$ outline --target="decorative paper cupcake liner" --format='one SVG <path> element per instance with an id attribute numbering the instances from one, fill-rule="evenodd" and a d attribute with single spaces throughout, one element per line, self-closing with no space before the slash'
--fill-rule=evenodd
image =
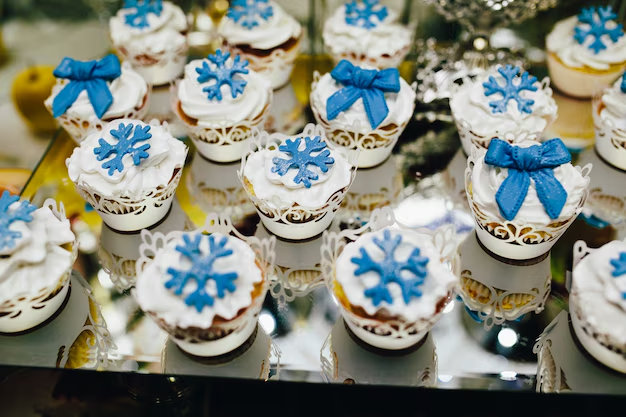
<path id="1" fill-rule="evenodd" d="M 322 126 L 328 139 L 338 145 L 350 149 L 358 149 L 360 152 L 358 162 L 358 168 L 368 168 L 376 166 L 385 161 L 391 153 L 398 139 L 404 130 L 410 119 L 410 118 L 399 125 L 394 123 L 381 126 L 373 130 L 367 121 L 360 122 L 356 121 L 351 125 L 347 125 L 335 119 L 330 122 L 313 99 L 310 104 L 314 117 L 318 124 Z M 315 90 L 321 77 L 317 70 L 314 74 L 314 80 L 312 84 L 311 91 Z M 417 83 L 413 83 L 411 86 L 415 92 L 417 87 Z M 412 103 L 413 110 L 416 104 Z"/>
<path id="2" fill-rule="evenodd" d="M 377 56 L 373 56 L 365 54 L 359 54 L 352 52 L 331 53 L 335 66 L 342 60 L 346 60 L 354 65 L 359 66 L 365 65 L 374 67 L 378 69 L 394 68 L 398 68 L 405 58 L 410 50 L 410 44 L 407 44 L 406 46 L 396 51 L 392 55 L 386 54 Z"/>
<path id="3" fill-rule="evenodd" d="M 558 353 L 563 347 L 561 344 L 563 340 L 553 340 L 555 335 L 553 332 L 557 326 L 561 327 L 564 320 L 567 325 L 568 317 L 566 312 L 562 311 L 546 328 L 541 334 L 533 348 L 533 353 L 537 354 L 538 360 L 536 392 L 553 393 L 568 392 L 572 391 L 567 382 L 566 374 L 560 366 L 560 355 L 555 356 L 552 351 L 554 343 L 557 343 L 555 352 Z M 560 331 L 560 336 L 563 336 L 564 331 Z M 566 334 L 570 334 L 568 330 Z"/>
<path id="4" fill-rule="evenodd" d="M 611 120 L 602 118 L 601 113 L 604 107 L 601 93 L 593 97 L 592 105 L 595 134 L 595 147 L 599 155 L 608 163 L 621 170 L 626 170 L 626 131 L 614 125 Z"/>
<path id="5" fill-rule="evenodd" d="M 290 136 L 278 133 L 271 134 L 255 130 L 250 141 L 248 152 L 242 159 L 242 164 L 238 174 L 240 180 L 250 199 L 255 206 L 263 224 L 272 233 L 285 239 L 299 240 L 311 238 L 320 234 L 329 227 L 347 192 L 354 180 L 356 173 L 356 164 L 359 152 L 346 150 L 339 148 L 335 149 L 343 155 L 352 167 L 350 183 L 345 187 L 336 191 L 323 205 L 316 207 L 307 207 L 295 204 L 285 208 L 283 203 L 276 197 L 272 200 L 265 200 L 257 197 L 254 192 L 253 186 L 244 174 L 247 160 L 252 153 L 266 149 L 275 149 Z M 320 136 L 324 141 L 328 143 L 321 125 L 308 124 L 299 136 L 306 137 Z"/>
<path id="6" fill-rule="evenodd" d="M 497 138 L 505 141 L 511 144 L 518 144 L 527 141 L 541 141 L 542 137 L 542 132 L 530 132 L 523 130 L 518 130 L 510 132 L 496 132 L 486 135 L 482 135 L 475 132 L 469 122 L 459 118 L 455 118 L 455 123 L 457 127 L 463 150 L 466 155 L 471 155 L 474 148 L 479 152 L 485 153 L 487 150 L 492 139 Z"/>
<path id="7" fill-rule="evenodd" d="M 229 352 L 239 347 L 249 338 L 256 328 L 258 316 L 261 310 L 269 284 L 270 276 L 274 269 L 276 237 L 268 239 L 259 239 L 253 236 L 244 236 L 233 226 L 231 220 L 228 216 L 209 213 L 201 230 L 208 234 L 219 232 L 226 235 L 232 235 L 248 244 L 256 255 L 256 264 L 260 268 L 263 279 L 260 289 L 255 287 L 255 292 L 259 292 L 252 300 L 250 305 L 240 311 L 236 317 L 230 320 L 224 320 L 214 321 L 209 328 L 192 327 L 184 328 L 168 323 L 156 313 L 148 311 L 146 313 L 153 318 L 157 325 L 168 333 L 179 347 L 190 354 L 198 356 L 218 356 Z M 183 232 L 174 231 L 165 235 L 159 232 L 153 233 L 147 230 L 141 231 L 142 243 L 139 248 L 140 256 L 136 264 L 137 274 L 140 274 L 153 259 L 155 254 L 170 242 L 179 238 Z"/>
<path id="8" fill-rule="evenodd" d="M 163 85 L 174 81 L 182 75 L 187 61 L 188 44 L 186 43 L 175 50 L 166 50 L 159 53 L 150 54 L 149 52 L 130 49 L 126 46 L 113 44 L 115 51 L 123 61 L 129 62 L 133 68 L 145 79 L 148 84 L 156 86 Z"/>

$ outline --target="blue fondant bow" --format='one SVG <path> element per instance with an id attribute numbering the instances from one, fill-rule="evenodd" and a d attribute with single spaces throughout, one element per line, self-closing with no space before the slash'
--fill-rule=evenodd
<path id="1" fill-rule="evenodd" d="M 571 155 L 561 140 L 556 138 L 547 141 L 540 145 L 536 145 L 525 148 L 511 145 L 501 139 L 492 139 L 484 160 L 487 164 L 508 169 L 508 175 L 501 185 L 496 194 L 496 200 L 502 215 L 506 220 L 513 220 L 521 207 L 527 194 L 531 178 L 534 180 L 538 197 L 551 219 L 557 219 L 567 200 L 567 192 L 554 175 L 553 168 L 571 161 Z"/>
<path id="2" fill-rule="evenodd" d="M 341 112 L 350 108 L 361 97 L 369 120 L 373 129 L 379 126 L 382 121 L 386 118 L 389 111 L 384 96 L 384 92 L 392 92 L 396 93 L 400 91 L 400 82 L 398 69 L 393 68 L 378 70 L 362 69 L 343 59 L 330 73 L 333 78 L 345 86 L 327 99 L 327 120 L 334 120 Z"/>
<path id="3" fill-rule="evenodd" d="M 83 62 L 66 57 L 62 61 L 53 73 L 55 77 L 71 80 L 55 97 L 53 101 L 53 116 L 57 117 L 65 113 L 70 106 L 74 103 L 82 91 L 86 90 L 90 101 L 95 112 L 98 118 L 102 118 L 112 103 L 113 97 L 106 82 L 111 81 L 117 78 L 121 75 L 121 69 L 119 60 L 115 55 L 111 54 L 99 60 Z"/>

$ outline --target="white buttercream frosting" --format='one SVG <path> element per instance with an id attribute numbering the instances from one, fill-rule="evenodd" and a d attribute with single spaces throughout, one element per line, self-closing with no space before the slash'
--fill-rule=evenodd
<path id="1" fill-rule="evenodd" d="M 152 124 L 149 133 L 153 136 L 146 141 L 138 142 L 138 146 L 149 144 L 148 157 L 141 160 L 140 164 L 135 166 L 131 155 L 127 154 L 123 157 L 124 167 L 123 172 L 115 171 L 112 176 L 102 165 L 116 154 L 102 161 L 98 161 L 94 149 L 100 147 L 99 140 L 103 139 L 113 146 L 119 141 L 110 134 L 111 130 L 117 130 L 120 124 L 128 125 L 130 123 L 145 127 L 147 124 L 138 120 L 126 119 L 120 119 L 108 123 L 101 132 L 95 132 L 86 137 L 66 161 L 70 178 L 76 185 L 85 184 L 106 197 L 126 197 L 136 199 L 140 198 L 146 191 L 154 189 L 159 186 L 166 186 L 170 181 L 176 168 L 182 169 L 188 150 L 185 144 L 172 136 L 166 126 L 161 126 L 156 122 Z"/>
<path id="2" fill-rule="evenodd" d="M 531 177 L 529 188 L 525 199 L 514 220 L 514 223 L 537 226 L 545 226 L 554 222 L 559 222 L 567 220 L 576 215 L 580 202 L 589 183 L 589 179 L 584 177 L 579 170 L 570 163 L 566 163 L 553 169 L 554 175 L 567 192 L 567 200 L 557 220 L 551 218 L 547 213 L 537 194 L 535 182 Z M 484 155 L 475 157 L 472 175 L 472 200 L 488 218 L 505 221 L 499 210 L 496 200 L 496 194 L 501 185 L 508 175 L 508 169 L 489 165 L 484 162 Z M 528 141 L 516 145 L 521 147 L 538 146 L 536 142 Z"/>
<path id="3" fill-rule="evenodd" d="M 211 69 L 215 70 L 217 66 L 207 59 L 192 61 L 185 66 L 184 77 L 178 85 L 178 96 L 183 112 L 190 117 L 198 120 L 198 126 L 212 128 L 232 125 L 237 122 L 253 119 L 262 112 L 270 99 L 271 86 L 268 80 L 248 67 L 248 74 L 234 74 L 233 79 L 243 80 L 247 82 L 242 93 L 233 98 L 229 84 L 223 84 L 220 88 L 222 99 L 208 99 L 208 95 L 202 89 L 216 83 L 215 79 L 199 83 L 196 68 L 201 68 L 203 62 L 207 62 Z M 233 56 L 226 63 L 227 67 L 233 64 Z"/>
<path id="4" fill-rule="evenodd" d="M 223 19 L 217 31 L 225 38 L 226 42 L 232 45 L 248 45 L 252 48 L 260 50 L 269 50 L 277 47 L 283 44 L 292 38 L 299 39 L 302 31 L 301 25 L 291 16 L 284 11 L 277 3 L 270 1 L 269 3 L 273 9 L 273 15 L 266 20 L 258 18 L 258 26 L 249 29 L 236 22 L 227 15 Z"/>
<path id="5" fill-rule="evenodd" d="M 337 260 L 335 270 L 335 278 L 342 287 L 345 294 L 351 305 L 361 307 L 370 315 L 375 315 L 380 312 L 393 316 L 400 317 L 410 322 L 414 322 L 420 319 L 430 319 L 436 312 L 437 304 L 444 298 L 449 295 L 456 285 L 457 279 L 447 266 L 441 262 L 441 254 L 434 246 L 431 236 L 411 230 L 398 230 L 389 227 L 378 231 L 362 235 L 357 240 L 346 245 Z M 398 235 L 402 235 L 402 241 L 395 251 L 394 259 L 399 262 L 403 262 L 407 260 L 416 247 L 420 249 L 420 255 L 429 259 L 426 265 L 427 273 L 423 283 L 419 288 L 422 293 L 422 297 L 412 297 L 407 305 L 404 300 L 400 286 L 395 283 L 389 283 L 387 287 L 392 298 L 392 304 L 382 301 L 378 306 L 374 305 L 371 298 L 365 295 L 366 290 L 378 285 L 380 281 L 380 275 L 375 271 L 368 271 L 356 277 L 357 265 L 352 262 L 352 258 L 362 258 L 360 251 L 363 247 L 374 262 L 384 261 L 384 252 L 374 243 L 374 239 L 384 241 L 384 230 L 390 230 L 392 239 Z M 401 276 L 406 279 L 412 279 L 416 277 L 409 271 L 403 270 Z"/>
<path id="6" fill-rule="evenodd" d="M 483 83 L 488 81 L 489 77 L 493 76 L 499 85 L 505 85 L 505 81 L 501 74 L 497 72 L 498 67 L 485 72 L 473 80 L 467 80 L 451 95 L 450 106 L 453 116 L 458 120 L 464 120 L 470 125 L 473 132 L 481 136 L 490 136 L 495 137 L 523 131 L 533 134 L 540 134 L 557 118 L 557 105 L 552 95 L 552 90 L 549 86 L 549 80 L 547 76 L 542 82 L 536 81 L 537 91 L 522 90 L 519 94 L 523 99 L 531 99 L 535 102 L 531 107 L 532 113 L 526 113 L 519 110 L 517 102 L 513 100 L 508 100 L 506 113 L 493 113 L 489 103 L 493 101 L 502 99 L 502 95 L 498 93 L 486 97 Z M 513 83 L 519 83 L 519 79 Z"/>
<path id="7" fill-rule="evenodd" d="M 217 297 L 217 287 L 214 280 L 209 280 L 206 286 L 207 293 L 214 298 L 214 304 L 203 308 L 199 313 L 195 306 L 186 305 L 185 299 L 196 289 L 196 283 L 192 280 L 185 286 L 181 295 L 175 295 L 174 290 L 167 289 L 164 284 L 172 278 L 167 271 L 170 267 L 184 272 L 192 267 L 192 262 L 174 248 L 184 244 L 182 236 L 171 241 L 156 253 L 154 260 L 144 267 L 143 271 L 138 271 L 136 286 L 136 299 L 142 310 L 155 314 L 170 325 L 185 328 L 191 327 L 210 328 L 216 316 L 229 321 L 237 316 L 239 311 L 252 304 L 252 294 L 255 284 L 262 282 L 263 278 L 261 271 L 255 262 L 256 258 L 253 250 L 242 240 L 219 233 L 213 233 L 216 243 L 227 237 L 225 248 L 233 251 L 233 255 L 217 258 L 213 264 L 215 273 L 237 273 L 237 278 L 233 281 L 236 288 L 234 292 L 226 291 L 223 298 Z M 208 236 L 202 236 L 200 250 L 203 255 L 211 254 Z M 202 231 L 187 233 L 192 239 Z"/>
<path id="8" fill-rule="evenodd" d="M 626 62 L 626 36 L 620 37 L 617 42 L 613 43 L 608 35 L 604 35 L 600 38 L 607 48 L 596 53 L 588 46 L 596 39 L 592 36 L 588 36 L 581 45 L 574 37 L 575 29 L 579 23 L 577 16 L 572 16 L 556 23 L 553 29 L 548 35 L 546 39 L 546 47 L 548 51 L 556 54 L 562 63 L 569 67 L 578 68 L 587 67 L 599 70 L 608 70 L 611 64 L 621 64 Z M 615 22 L 608 22 L 607 28 L 614 28 L 616 24 Z M 581 28 L 588 29 L 590 25 L 581 23 Z"/>
<path id="9" fill-rule="evenodd" d="M 626 130 L 626 93 L 621 91 L 622 78 L 620 77 L 611 88 L 605 90 L 602 96 L 602 102 L 604 106 L 600 113 L 601 119 L 610 123 L 611 127 L 617 127 L 623 130 Z"/>

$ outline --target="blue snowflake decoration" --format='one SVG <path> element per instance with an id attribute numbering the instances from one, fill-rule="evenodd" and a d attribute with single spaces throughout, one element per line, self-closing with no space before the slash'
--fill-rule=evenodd
<path id="1" fill-rule="evenodd" d="M 294 140 L 287 139 L 284 145 L 279 146 L 279 150 L 291 155 L 291 159 L 286 159 L 275 157 L 271 160 L 275 164 L 270 171 L 283 176 L 292 168 L 299 170 L 293 180 L 295 184 L 301 183 L 307 188 L 311 188 L 311 180 L 318 180 L 320 175 L 308 169 L 308 165 L 315 165 L 323 172 L 327 172 L 330 165 L 334 164 L 334 158 L 330 157 L 330 153 L 325 142 L 322 142 L 320 136 L 317 136 L 312 139 L 309 137 L 305 137 L 305 146 L 304 150 L 299 150 L 302 138 L 297 138 Z M 320 152 L 313 156 L 312 152 Z"/>
<path id="2" fill-rule="evenodd" d="M 505 113 L 507 110 L 508 101 L 513 100 L 517 103 L 517 107 L 520 112 L 532 113 L 532 106 L 535 100 L 522 98 L 520 94 L 523 90 L 530 91 L 537 91 L 538 87 L 534 85 L 537 81 L 536 77 L 532 76 L 527 72 L 523 71 L 517 66 L 506 65 L 506 67 L 501 67 L 497 70 L 505 80 L 505 85 L 500 85 L 494 76 L 490 76 L 487 82 L 483 82 L 484 92 L 485 96 L 489 97 L 494 94 L 500 94 L 502 99 L 489 102 L 489 105 L 492 109 L 492 114 Z M 518 73 L 520 73 L 519 82 L 515 83 Z"/>
<path id="3" fill-rule="evenodd" d="M 266 21 L 273 16 L 273 7 L 268 2 L 268 0 L 231 0 L 231 6 L 227 12 L 227 16 L 243 27 L 244 27 L 250 30 L 258 26 L 260 21 L 264 20 Z"/>
<path id="4" fill-rule="evenodd" d="M 217 292 L 217 297 L 221 299 L 225 297 L 227 291 L 232 293 L 237 289 L 234 282 L 238 277 L 237 272 L 219 273 L 214 270 L 215 261 L 219 258 L 227 257 L 233 255 L 233 250 L 225 248 L 228 238 L 224 237 L 218 242 L 213 235 L 207 235 L 198 234 L 192 238 L 188 235 L 183 235 L 184 244 L 176 246 L 176 250 L 192 262 L 190 269 L 183 271 L 171 267 L 166 271 L 172 278 L 165 283 L 166 289 L 173 289 L 175 295 L 181 296 L 185 287 L 191 280 L 196 282 L 196 289 L 185 298 L 185 303 L 190 306 L 194 306 L 199 313 L 207 306 L 213 306 L 215 301 L 214 297 L 207 293 L 207 285 L 210 280 L 214 281 Z M 203 254 L 200 248 L 201 238 L 207 238 L 209 242 L 209 254 Z"/>
<path id="5" fill-rule="evenodd" d="M 608 47 L 604 44 L 602 37 L 606 34 L 614 44 L 624 35 L 623 26 L 617 23 L 612 29 L 607 28 L 607 23 L 616 20 L 617 16 L 613 11 L 611 6 L 596 8 L 595 7 L 583 8 L 578 16 L 579 22 L 589 26 L 584 28 L 579 25 L 575 28 L 574 38 L 579 44 L 583 44 L 589 36 L 593 37 L 593 41 L 588 47 L 596 54 Z"/>
<path id="6" fill-rule="evenodd" d="M 200 75 L 196 78 L 199 83 L 203 83 L 215 79 L 215 83 L 204 88 L 203 91 L 207 93 L 209 100 L 217 99 L 218 101 L 222 100 L 221 86 L 225 84 L 230 87 L 232 98 L 235 98 L 244 91 L 244 87 L 247 85 L 247 81 L 239 78 L 235 78 L 235 74 L 248 74 L 249 70 L 245 67 L 249 66 L 247 60 L 241 61 L 239 55 L 236 56 L 229 67 L 227 67 L 227 61 L 230 56 L 230 52 L 223 53 L 218 49 L 214 55 L 208 55 L 207 59 L 217 67 L 214 71 L 206 61 L 202 61 L 202 67 L 196 68 L 196 72 Z"/>
<path id="7" fill-rule="evenodd" d="M 113 154 L 117 154 L 115 156 L 102 164 L 102 169 L 108 169 L 108 175 L 112 176 L 116 170 L 120 172 L 124 171 L 124 166 L 123 157 L 128 154 L 131 155 L 135 166 L 140 164 L 141 160 L 150 157 L 147 151 L 150 147 L 150 144 L 144 144 L 138 147 L 133 147 L 139 142 L 145 141 L 151 138 L 153 134 L 149 133 L 151 127 L 147 125 L 143 127 L 139 124 L 135 125 L 131 123 L 126 125 L 120 123 L 117 130 L 110 130 L 110 134 L 119 141 L 116 144 L 112 145 L 102 138 L 99 139 L 99 146 L 93 150 L 99 162 L 109 157 Z M 133 137 L 130 137 L 134 125 L 135 126 Z"/>
<path id="8" fill-rule="evenodd" d="M 359 2 L 356 0 L 352 0 L 351 2 L 345 4 L 345 21 L 347 25 L 362 27 L 369 30 L 375 27 L 388 16 L 387 8 L 383 6 L 376 7 L 380 5 L 378 0 L 363 0 Z M 373 10 L 377 8 L 376 12 Z"/>
<path id="9" fill-rule="evenodd" d="M 618 277 L 623 275 L 626 274 L 626 252 L 620 252 L 618 258 L 609 260 L 611 265 L 612 265 L 614 269 L 612 272 L 612 276 L 614 277 Z"/>
<path id="10" fill-rule="evenodd" d="M 384 259 L 380 262 L 375 262 L 364 248 L 360 249 L 361 257 L 351 258 L 351 262 L 358 266 L 354 273 L 357 277 L 371 271 L 378 273 L 380 277 L 379 284 L 364 291 L 365 296 L 371 298 L 375 307 L 384 301 L 388 304 L 392 304 L 393 300 L 388 288 L 389 283 L 395 283 L 400 286 L 405 304 L 409 304 L 411 298 L 418 298 L 422 296 L 420 288 L 427 275 L 427 266 L 429 259 L 420 255 L 420 248 L 415 248 L 406 261 L 399 261 L 395 259 L 395 252 L 403 240 L 400 234 L 392 238 L 390 230 L 385 230 L 382 241 L 377 238 L 372 239 L 374 243 L 384 254 Z M 401 272 L 404 270 L 411 272 L 414 277 L 409 279 L 402 277 Z"/>
<path id="11" fill-rule="evenodd" d="M 16 222 L 22 221 L 28 223 L 33 220 L 32 213 L 37 208 L 26 201 L 21 201 L 17 208 L 10 209 L 10 206 L 19 201 L 19 196 L 14 196 L 5 190 L 0 198 L 0 250 L 10 249 L 14 248 L 16 244 L 16 240 L 22 237 L 22 233 L 19 231 L 11 230 L 11 225 Z"/>
<path id="12" fill-rule="evenodd" d="M 129 26 L 142 29 L 143 28 L 149 27 L 148 16 L 150 14 L 154 14 L 159 17 L 163 9 L 162 0 L 126 0 L 124 4 L 124 9 L 136 9 L 125 15 L 125 23 Z"/>

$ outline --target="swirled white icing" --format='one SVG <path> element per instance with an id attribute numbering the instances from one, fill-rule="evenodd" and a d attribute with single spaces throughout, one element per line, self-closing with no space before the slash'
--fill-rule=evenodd
<path id="1" fill-rule="evenodd" d="M 549 52 L 556 54 L 562 63 L 569 67 L 578 68 L 587 67 L 598 70 L 608 70 L 611 64 L 620 64 L 626 62 L 626 36 L 620 37 L 617 42 L 613 43 L 608 35 L 604 35 L 600 38 L 607 48 L 596 53 L 588 47 L 594 40 L 594 36 L 588 36 L 581 45 L 574 39 L 575 29 L 579 23 L 577 16 L 572 16 L 556 23 L 553 29 L 546 37 L 546 47 Z M 615 22 L 608 22 L 607 28 L 615 27 Z M 580 27 L 590 27 L 586 23 Z"/>
<path id="2" fill-rule="evenodd" d="M 261 113 L 269 101 L 271 92 L 271 85 L 267 79 L 249 68 L 247 74 L 235 74 L 233 78 L 247 81 L 243 92 L 233 99 L 230 87 L 226 83 L 220 87 L 222 101 L 215 99 L 210 100 L 203 88 L 215 84 L 217 80 L 211 80 L 202 83 L 198 82 L 198 74 L 195 69 L 201 67 L 203 61 L 208 63 L 211 69 L 216 69 L 215 65 L 206 59 L 192 61 L 185 66 L 184 77 L 178 85 L 178 96 L 183 112 L 190 117 L 198 120 L 198 125 L 210 128 L 228 126 L 240 121 L 252 119 Z M 230 57 L 225 65 L 230 66 L 234 58 Z"/>
<path id="3" fill-rule="evenodd" d="M 192 262 L 175 249 L 177 245 L 183 244 L 182 236 L 173 240 L 157 252 L 153 261 L 144 267 L 143 271 L 138 272 L 135 295 L 138 303 L 143 311 L 154 313 L 170 325 L 183 328 L 196 327 L 205 329 L 210 328 L 216 316 L 226 320 L 234 319 L 240 310 L 252 304 L 252 294 L 255 284 L 264 280 L 261 271 L 255 262 L 256 258 L 253 250 L 242 240 L 219 233 L 213 233 L 217 242 L 227 237 L 226 248 L 233 251 L 232 255 L 215 259 L 214 266 L 215 273 L 225 273 L 236 272 L 237 278 L 233 281 L 236 287 L 234 292 L 226 292 L 223 298 L 218 297 L 215 282 L 210 280 L 206 286 L 207 293 L 214 298 L 214 306 L 205 306 L 200 313 L 195 307 L 186 304 L 185 298 L 196 289 L 195 283 L 191 282 L 185 286 L 180 297 L 164 286 L 172 277 L 167 272 L 169 267 L 184 271 L 192 267 Z M 206 236 L 201 239 L 200 249 L 202 254 L 210 254 L 208 238 Z M 186 234 L 192 237 L 203 232 L 198 231 Z"/>
<path id="4" fill-rule="evenodd" d="M 614 84 L 612 87 L 604 91 L 601 99 L 604 106 L 600 113 L 602 120 L 607 121 L 611 124 L 611 127 L 616 127 L 626 131 L 626 93 L 622 92 L 621 88 L 622 78 L 620 77 Z"/>
<path id="5" fill-rule="evenodd" d="M 139 120 L 125 119 L 118 119 L 107 124 L 101 132 L 95 132 L 86 137 L 66 161 L 70 180 L 79 185 L 84 183 L 96 191 L 107 197 L 126 197 L 138 199 L 148 190 L 152 190 L 159 186 L 166 186 L 171 179 L 176 168 L 182 169 L 188 150 L 185 144 L 172 136 L 167 129 L 156 122 L 150 125 L 151 138 L 139 144 L 149 144 L 148 158 L 142 159 L 139 165 L 135 166 L 130 154 L 123 156 L 124 168 L 122 172 L 116 171 L 111 175 L 102 166 L 109 158 L 99 162 L 94 153 L 94 149 L 100 146 L 98 141 L 102 138 L 110 144 L 115 144 L 119 141 L 110 134 L 111 130 L 117 130 L 120 124 L 147 125 Z"/>
<path id="6" fill-rule="evenodd" d="M 254 49 L 263 50 L 269 50 L 277 47 L 283 44 L 292 38 L 299 39 L 301 35 L 302 31 L 301 25 L 291 16 L 284 11 L 277 3 L 270 1 L 269 3 L 273 8 L 273 15 L 266 20 L 260 19 L 258 21 L 259 25 L 251 29 L 242 26 L 226 15 L 220 24 L 218 31 L 225 39 L 228 44 L 235 45 L 248 45 Z"/>
<path id="7" fill-rule="evenodd" d="M 55 285 L 62 276 L 69 271 L 74 260 L 72 251 L 61 246 L 75 242 L 75 235 L 71 230 L 69 221 L 65 219 L 59 220 L 48 206 L 36 210 L 32 213 L 33 219 L 30 223 L 17 222 L 10 228 L 23 234 L 17 240 L 14 248 L 2 250 L 0 258 L 0 302 L 20 296 L 36 296 L 40 290 Z M 17 208 L 18 201 L 11 206 L 10 210 Z"/>
<path id="8" fill-rule="evenodd" d="M 107 84 L 114 100 L 103 116 L 103 120 L 109 120 L 123 116 L 132 110 L 141 106 L 145 102 L 148 91 L 148 86 L 145 80 L 136 72 L 131 68 L 129 64 L 124 63 L 121 68 L 121 76 Z M 82 91 L 78 96 L 74 103 L 68 108 L 65 114 L 70 118 L 78 118 L 84 120 L 98 120 L 88 96 L 87 91 Z M 51 108 L 54 99 L 70 81 L 66 79 L 57 79 L 57 83 L 52 89 L 51 95 L 46 101 L 46 107 Z"/>
<path id="9" fill-rule="evenodd" d="M 481 136 L 502 136 L 508 133 L 515 133 L 523 131 L 533 134 L 540 134 L 557 118 L 557 105 L 552 95 L 552 90 L 549 86 L 549 78 L 545 78 L 542 82 L 536 82 L 537 91 L 522 90 L 519 94 L 521 98 L 535 100 L 531 107 L 532 113 L 526 113 L 519 110 L 515 100 L 508 100 L 507 109 L 505 113 L 493 113 L 489 102 L 501 99 L 501 94 L 496 94 L 486 97 L 483 83 L 488 81 L 492 75 L 501 86 L 505 84 L 504 78 L 497 71 L 498 67 L 485 72 L 473 80 L 467 80 L 451 95 L 450 106 L 453 116 L 458 120 L 463 120 L 469 124 L 473 132 Z"/>
<path id="10" fill-rule="evenodd" d="M 351 305 L 361 307 L 371 316 L 384 312 L 392 316 L 400 317 L 410 322 L 414 322 L 420 319 L 430 319 L 436 312 L 437 304 L 451 293 L 456 284 L 457 279 L 447 266 L 440 261 L 441 255 L 432 242 L 431 236 L 411 230 L 397 230 L 389 227 L 378 231 L 364 234 L 355 241 L 346 245 L 336 261 L 335 278 L 342 287 L 345 294 Z M 398 235 L 402 235 L 402 241 L 395 252 L 394 259 L 399 262 L 406 261 L 415 248 L 419 248 L 421 256 L 427 257 L 429 261 L 426 266 L 427 272 L 423 285 L 419 288 L 422 293 L 422 297 L 412 297 L 407 305 L 403 299 L 401 287 L 395 283 L 390 283 L 386 286 L 392 297 L 392 304 L 382 301 L 377 307 L 373 304 L 372 299 L 365 295 L 365 290 L 377 286 L 380 281 L 380 276 L 376 271 L 371 271 L 355 276 L 357 265 L 352 262 L 352 258 L 362 258 L 360 251 L 363 247 L 375 262 L 381 262 L 384 258 L 384 252 L 374 243 L 374 239 L 384 240 L 384 230 L 390 230 L 392 239 Z M 411 272 L 404 270 L 400 273 L 403 278 L 409 279 L 416 278 Z"/>
<path id="11" fill-rule="evenodd" d="M 184 33 L 187 29 L 187 19 L 181 8 L 170 2 L 162 2 L 163 7 L 159 16 L 151 13 L 147 14 L 148 26 L 141 29 L 125 24 L 125 16 L 133 12 L 135 8 L 121 9 L 110 19 L 109 24 L 110 35 L 113 43 L 116 47 L 122 47 L 135 53 L 159 54 L 165 51 L 177 50 L 187 43 L 186 37 Z"/>

